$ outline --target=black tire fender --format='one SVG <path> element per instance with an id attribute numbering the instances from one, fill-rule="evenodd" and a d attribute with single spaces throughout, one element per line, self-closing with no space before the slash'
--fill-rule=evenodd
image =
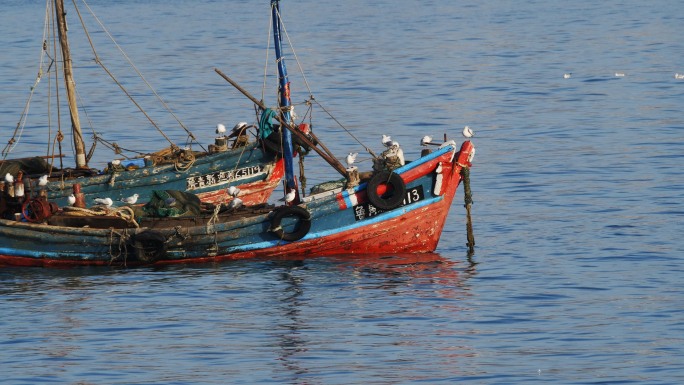
<path id="1" fill-rule="evenodd" d="M 296 241 L 301 239 L 309 232 L 311 225 L 311 216 L 308 210 L 299 206 L 282 206 L 275 211 L 270 221 L 271 225 L 269 231 L 273 232 L 279 239 L 290 241 Z M 287 217 L 296 217 L 298 220 L 294 227 L 294 231 L 290 232 L 285 232 L 281 226 L 282 220 Z"/>
<path id="2" fill-rule="evenodd" d="M 166 247 L 166 239 L 164 235 L 158 232 L 150 230 L 146 230 L 131 236 L 130 244 L 134 250 L 134 254 L 137 260 L 143 263 L 150 264 L 156 262 L 166 255 L 167 248 Z"/>
<path id="3" fill-rule="evenodd" d="M 278 156 L 282 156 L 282 138 L 279 132 L 272 132 L 268 137 L 261 139 L 262 144 L 265 149 L 270 152 Z"/>
<path id="4" fill-rule="evenodd" d="M 368 183 L 367 188 L 367 196 L 370 203 L 382 210 L 391 210 L 401 206 L 406 194 L 406 186 L 401 176 L 393 172 L 383 171 L 373 176 Z M 388 185 L 387 192 L 381 196 L 377 191 L 380 185 Z"/>

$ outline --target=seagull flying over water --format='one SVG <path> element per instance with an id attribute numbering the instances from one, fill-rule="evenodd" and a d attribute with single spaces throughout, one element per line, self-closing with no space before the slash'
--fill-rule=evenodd
<path id="1" fill-rule="evenodd" d="M 566 73 L 563 75 L 564 79 L 568 79 L 571 78 L 571 73 Z"/>
<path id="2" fill-rule="evenodd" d="M 422 146 L 426 146 L 426 145 L 431 143 L 432 141 L 432 137 L 427 135 L 421 139 L 421 144 Z"/>
<path id="3" fill-rule="evenodd" d="M 392 145 L 392 141 L 390 136 L 388 135 L 383 134 L 382 138 L 382 142 L 386 147 L 390 147 Z"/>
<path id="4" fill-rule="evenodd" d="M 615 77 L 624 77 L 625 75 L 625 73 L 620 72 L 616 72 L 615 75 Z"/>
<path id="5" fill-rule="evenodd" d="M 94 201 L 95 203 L 106 206 L 108 208 L 112 206 L 113 202 L 111 198 L 107 197 L 105 198 L 95 198 Z"/>
<path id="6" fill-rule="evenodd" d="M 675 73 L 674 78 L 680 80 L 684 80 L 684 74 Z"/>
<path id="7" fill-rule="evenodd" d="M 351 153 L 351 152 L 347 155 L 346 160 L 346 162 L 348 167 L 351 168 L 358 154 L 359 153 Z"/>
<path id="8" fill-rule="evenodd" d="M 469 126 L 465 126 L 462 132 L 462 135 L 466 138 L 470 138 L 474 136 L 474 132 L 473 131 Z"/>
<path id="9" fill-rule="evenodd" d="M 139 196 L 139 194 L 135 193 L 137 194 L 133 194 L 133 195 L 126 198 L 122 198 L 121 201 L 127 204 L 134 204 L 136 203 Z"/>
<path id="10" fill-rule="evenodd" d="M 70 206 L 73 206 L 75 204 L 76 200 L 76 198 L 74 194 L 70 194 L 68 197 L 68 202 Z"/>
<path id="11" fill-rule="evenodd" d="M 13 176 L 9 173 L 8 172 L 5 176 L 5 181 L 8 183 L 13 183 L 14 181 L 14 180 Z"/>

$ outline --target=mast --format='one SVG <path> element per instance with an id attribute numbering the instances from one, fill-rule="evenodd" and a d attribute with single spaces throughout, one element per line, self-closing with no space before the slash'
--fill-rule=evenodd
<path id="1" fill-rule="evenodd" d="M 279 86 L 278 91 L 280 100 L 279 101 L 282 115 L 285 125 L 293 125 L 290 109 L 291 105 L 290 94 L 290 85 L 284 60 L 282 53 L 282 42 L 279 0 L 271 0 L 272 16 L 273 32 L 275 51 L 279 77 Z M 294 173 L 292 137 L 290 130 L 281 128 L 281 134 L 283 138 L 283 154 L 285 169 L 285 173 L 286 193 L 295 192 L 296 196 L 294 203 L 299 202 Z"/>
<path id="2" fill-rule="evenodd" d="M 69 107 L 72 126 L 72 133 L 76 155 L 76 168 L 88 168 L 85 153 L 85 146 L 81 130 L 80 121 L 78 113 L 75 92 L 75 88 L 73 78 L 72 63 L 67 35 L 66 14 L 63 0 L 55 0 L 55 10 L 58 27 L 59 41 L 62 53 L 64 78 Z"/>

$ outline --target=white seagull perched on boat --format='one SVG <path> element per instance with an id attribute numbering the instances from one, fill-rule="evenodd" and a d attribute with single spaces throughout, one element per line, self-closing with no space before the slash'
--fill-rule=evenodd
<path id="1" fill-rule="evenodd" d="M 292 202 L 295 199 L 296 195 L 296 191 L 295 189 L 291 189 L 285 196 L 284 201 L 288 203 Z"/>
<path id="2" fill-rule="evenodd" d="M 139 194 L 136 193 L 131 196 L 124 198 L 121 199 L 121 201 L 127 204 L 135 204 L 137 201 L 139 197 Z"/>
<path id="3" fill-rule="evenodd" d="M 228 203 L 228 208 L 235 209 L 240 207 L 243 205 L 243 201 L 239 198 L 236 197 Z"/>
<path id="4" fill-rule="evenodd" d="M 112 206 L 113 205 L 113 201 L 111 198 L 107 197 L 105 198 L 95 198 L 94 201 L 96 203 L 107 207 L 108 208 Z"/>
<path id="5" fill-rule="evenodd" d="M 240 193 L 240 189 L 234 186 L 229 186 L 227 190 L 227 192 L 230 196 L 235 197 Z"/>
<path id="6" fill-rule="evenodd" d="M 9 173 L 8 172 L 5 176 L 5 181 L 8 183 L 13 183 L 14 181 L 14 180 L 13 176 Z"/>
<path id="7" fill-rule="evenodd" d="M 470 138 L 474 136 L 474 132 L 473 131 L 469 126 L 465 126 L 462 132 L 462 135 L 466 138 Z"/>
<path id="8" fill-rule="evenodd" d="M 351 153 L 351 152 L 347 155 L 346 160 L 346 161 L 348 168 L 351 168 L 355 161 L 357 156 L 358 156 L 358 153 Z"/>
<path id="9" fill-rule="evenodd" d="M 216 134 L 221 136 L 225 136 L 224 135 L 226 131 L 226 128 L 224 124 L 218 123 L 216 129 Z"/>
<path id="10" fill-rule="evenodd" d="M 405 165 L 405 160 L 403 151 L 400 147 L 399 143 L 396 141 L 392 141 L 391 145 L 391 149 L 395 152 L 395 154 L 399 160 L 401 166 Z"/>
<path id="11" fill-rule="evenodd" d="M 432 141 L 432 137 L 427 135 L 421 139 L 421 145 L 424 146 L 425 146 L 431 143 Z"/>
<path id="12" fill-rule="evenodd" d="M 70 194 L 68 197 L 68 202 L 70 206 L 73 206 L 75 204 L 76 200 L 76 198 L 74 194 Z"/>
<path id="13" fill-rule="evenodd" d="M 390 136 L 388 135 L 383 134 L 382 138 L 382 142 L 386 147 L 390 147 L 392 144 L 392 140 Z"/>
<path id="14" fill-rule="evenodd" d="M 47 185 L 48 181 L 48 174 L 41 176 L 38 181 L 38 185 L 40 186 L 44 186 Z"/>

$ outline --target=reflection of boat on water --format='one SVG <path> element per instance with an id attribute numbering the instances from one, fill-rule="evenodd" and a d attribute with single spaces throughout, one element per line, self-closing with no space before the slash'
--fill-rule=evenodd
<path id="1" fill-rule="evenodd" d="M 221 72 L 217 72 L 254 102 L 260 112 L 259 128 L 262 141 L 277 136 L 273 143 L 281 149 L 285 172 L 285 203 L 278 207 L 270 205 L 238 206 L 230 205 L 205 206 L 195 196 L 175 191 L 156 191 L 142 210 L 105 211 L 99 216 L 93 212 L 54 211 L 48 201 L 37 198 L 29 200 L 28 211 L 24 205 L 23 213 L 28 222 L 0 219 L 0 263 L 34 266 L 77 265 L 134 265 L 200 262 L 265 257 L 298 257 L 359 254 L 400 255 L 407 253 L 432 253 L 436 249 L 457 189 L 470 167 L 475 151 L 473 143 L 467 139 L 459 145 L 445 136 L 442 143 L 430 143 L 435 149 L 423 148 L 419 158 L 406 160 L 398 142 L 388 140 L 382 144 L 387 148 L 378 156 L 366 147 L 373 159 L 372 171 L 360 172 L 354 164 L 354 156 L 350 156 L 347 167 L 343 166 L 322 142 L 302 124 L 295 123 L 290 96 L 290 88 L 282 50 L 282 29 L 278 0 L 271 0 L 271 15 L 279 85 L 277 106 L 270 109 Z M 315 186 L 307 197 L 300 191 L 294 170 L 294 156 L 312 150 L 321 156 L 343 178 Z"/>
<path id="2" fill-rule="evenodd" d="M 282 177 L 282 161 L 261 143 L 251 139 L 248 124 L 236 125 L 234 131 L 222 132 L 223 125 L 218 125 L 215 143 L 205 148 L 132 64 L 125 53 L 121 52 L 148 90 L 137 90 L 127 76 L 116 77 L 112 69 L 105 65 L 106 57 L 95 50 L 95 38 L 109 33 L 100 22 L 101 30 L 90 31 L 81 11 L 74 5 L 80 24 L 75 17 L 69 24 L 68 33 L 74 32 L 78 23 L 82 26 L 97 64 L 103 69 L 98 84 L 114 84 L 132 104 L 117 105 L 108 98 L 106 104 L 98 100 L 98 89 L 77 92 L 76 76 L 79 69 L 87 73 L 89 65 L 77 61 L 71 51 L 67 31 L 66 11 L 63 0 L 48 1 L 43 36 L 40 67 L 23 112 L 0 157 L 0 184 L 21 184 L 21 191 L 12 188 L 12 195 L 17 194 L 20 199 L 31 191 L 45 190 L 47 199 L 60 205 L 67 205 L 70 194 L 81 194 L 85 205 L 92 205 L 97 197 L 109 197 L 116 200 L 137 194 L 145 198 L 153 189 L 191 191 L 207 202 L 229 201 L 234 198 L 224 192 L 229 185 L 241 187 L 240 199 L 247 205 L 266 202 Z M 171 116 L 174 123 L 159 124 L 144 107 L 141 100 L 152 100 Z M 99 158 L 112 159 L 103 170 L 92 168 L 89 163 L 96 153 Z M 133 148 L 115 143 L 114 137 L 139 138 Z M 92 141 L 90 149 L 86 148 L 86 120 L 92 128 Z M 63 161 L 67 155 L 74 157 L 75 165 L 71 167 Z M 114 110 L 116 117 L 104 116 L 99 110 Z M 178 128 L 172 133 L 163 126 L 177 124 Z M 141 117 L 144 123 L 139 127 L 132 117 Z M 186 137 L 184 144 L 176 144 L 178 135 Z M 86 6 L 95 20 L 99 23 L 91 8 Z M 19 151 L 23 153 L 15 158 L 9 158 Z M 192 146 L 201 147 L 202 151 L 192 150 Z M 74 191 L 74 184 L 78 184 L 78 190 Z M 29 156 L 38 152 L 44 155 Z"/>
<path id="3" fill-rule="evenodd" d="M 453 261 L 436 253 L 414 254 L 396 255 L 344 255 L 309 258 L 305 260 L 287 257 L 263 259 L 259 267 L 277 270 L 277 285 L 273 291 L 273 304 L 267 313 L 273 320 L 269 323 L 283 325 L 268 334 L 274 339 L 273 348 L 283 372 L 289 383 L 310 383 L 309 373 L 315 371 L 320 360 L 310 360 L 311 355 L 327 357 L 326 353 L 335 355 L 350 350 L 349 345 L 360 346 L 380 341 L 392 351 L 403 346 L 429 344 L 430 364 L 451 367 L 460 360 L 458 356 L 463 351 L 469 354 L 470 347 L 453 345 L 454 335 L 446 335 L 448 329 L 458 329 L 456 322 L 464 314 L 463 300 L 471 295 L 468 281 L 476 273 L 472 262 Z M 349 359 L 350 368 L 361 360 L 364 366 L 393 364 L 389 362 L 376 362 L 377 357 L 364 357 L 364 348 L 354 354 L 334 356 L 335 363 Z M 396 370 L 404 380 L 415 373 L 417 363 L 401 362 Z M 386 351 L 376 346 L 371 354 Z"/>

